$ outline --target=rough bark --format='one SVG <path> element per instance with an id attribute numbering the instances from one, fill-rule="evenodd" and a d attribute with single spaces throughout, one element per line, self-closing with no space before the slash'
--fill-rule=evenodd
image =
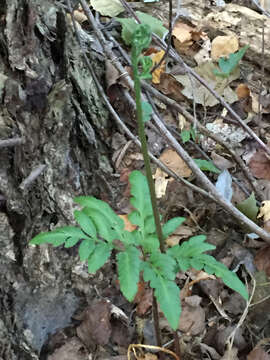
<path id="1" fill-rule="evenodd" d="M 0 0 L 0 141 L 15 137 L 23 137 L 24 143 L 15 147 L 5 147 L 0 150 L 0 359 L 10 360 L 39 358 L 42 347 L 49 333 L 66 326 L 81 300 L 80 294 L 87 293 L 91 297 L 91 288 L 86 268 L 80 264 L 73 250 L 59 248 L 53 249 L 46 245 L 35 247 L 28 245 L 29 240 L 40 231 L 46 231 L 55 226 L 72 223 L 73 199 L 76 195 L 91 194 L 97 196 L 104 192 L 109 200 L 113 201 L 114 195 L 112 184 L 117 182 L 108 159 L 109 120 L 108 113 L 101 102 L 94 83 L 83 61 L 80 51 L 60 2 L 49 0 Z M 99 77 L 103 77 L 103 62 L 100 54 L 91 48 L 91 38 L 85 40 L 90 50 L 88 54 Z M 41 169 L 41 174 L 34 180 L 30 180 L 36 170 Z"/>

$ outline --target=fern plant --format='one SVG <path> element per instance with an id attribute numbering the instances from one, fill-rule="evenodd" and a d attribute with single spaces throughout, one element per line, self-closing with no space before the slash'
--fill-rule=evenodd
<path id="1" fill-rule="evenodd" d="M 128 301 L 132 301 L 137 293 L 137 286 L 141 272 L 145 282 L 149 282 L 162 311 L 173 329 L 177 330 L 181 313 L 180 290 L 175 281 L 176 275 L 179 271 L 185 271 L 192 267 L 198 270 L 204 269 L 208 274 L 214 274 L 222 279 L 226 285 L 240 294 L 247 300 L 248 293 L 244 285 L 235 274 L 227 269 L 225 265 L 216 261 L 212 256 L 205 254 L 206 251 L 214 249 L 214 246 L 205 242 L 206 238 L 203 234 L 193 237 L 179 246 L 178 245 L 166 250 L 164 244 L 165 239 L 186 219 L 179 217 L 173 218 L 161 226 L 156 200 L 144 128 L 144 123 L 150 119 L 152 109 L 150 104 L 141 100 L 141 94 L 140 79 L 152 78 L 150 72 L 152 64 L 151 59 L 141 55 L 142 50 L 148 47 L 151 41 L 151 28 L 146 25 L 137 25 L 132 38 L 132 61 L 139 133 L 146 171 L 147 178 L 140 171 L 133 171 L 129 178 L 131 186 L 131 197 L 130 201 L 134 209 L 129 215 L 130 222 L 138 227 L 131 232 L 124 229 L 124 222 L 111 208 L 107 203 L 93 197 L 78 197 L 73 200 L 81 206 L 81 210 L 74 210 L 74 217 L 79 226 L 66 226 L 46 233 L 42 233 L 33 238 L 30 243 L 36 245 L 47 243 L 57 246 L 63 245 L 67 248 L 75 245 L 80 242 L 79 249 L 80 261 L 88 261 L 88 271 L 93 274 L 102 267 L 109 258 L 113 249 L 117 253 L 116 257 L 121 291 Z"/>
<path id="2" fill-rule="evenodd" d="M 137 225 L 137 229 L 131 232 L 124 229 L 124 222 L 111 208 L 107 203 L 93 197 L 78 197 L 73 200 L 83 208 L 74 212 L 74 217 L 79 226 L 65 226 L 46 233 L 40 233 L 30 241 L 31 244 L 40 245 L 44 243 L 49 243 L 56 247 L 62 245 L 67 248 L 71 247 L 79 243 L 79 256 L 81 261 L 87 261 L 89 273 L 94 273 L 102 267 L 109 258 L 113 249 L 117 252 L 117 258 L 118 275 L 121 291 L 128 301 L 132 301 L 137 293 L 137 286 L 141 272 L 145 281 L 150 283 L 162 311 L 173 329 L 177 329 L 181 312 L 180 291 L 175 281 L 176 274 L 180 271 L 185 271 L 192 267 L 198 270 L 204 269 L 208 274 L 214 274 L 222 279 L 227 286 L 241 294 L 247 300 L 248 294 L 244 285 L 234 273 L 228 270 L 226 266 L 204 253 L 216 247 L 205 242 L 206 238 L 204 235 L 195 236 L 181 244 L 168 249 L 165 253 L 161 253 L 156 232 L 148 185 L 145 177 L 140 171 L 133 171 L 130 175 L 129 180 L 131 184 L 131 203 L 134 209 L 128 216 L 131 223 Z M 165 223 L 161 228 L 165 239 L 178 228 L 186 218 L 181 217 L 176 217 Z"/>

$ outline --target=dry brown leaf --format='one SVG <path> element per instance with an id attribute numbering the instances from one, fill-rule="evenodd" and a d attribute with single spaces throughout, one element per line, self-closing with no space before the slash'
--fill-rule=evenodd
<path id="1" fill-rule="evenodd" d="M 143 360 L 157 360 L 158 359 L 157 355 L 150 353 L 146 353 L 144 356 Z"/>
<path id="2" fill-rule="evenodd" d="M 167 167 L 178 175 L 184 177 L 189 177 L 192 173 L 191 169 L 190 169 L 181 157 L 173 150 L 169 148 L 165 149 L 159 159 L 159 160 L 163 162 Z"/>
<path id="3" fill-rule="evenodd" d="M 194 27 L 192 27 L 182 22 L 177 22 L 174 27 L 173 32 L 172 30 L 172 35 L 182 44 L 185 42 L 192 40 L 192 32 L 194 29 Z"/>
<path id="4" fill-rule="evenodd" d="M 196 41 L 197 42 L 202 39 L 204 40 L 208 39 L 207 34 L 199 30 L 194 27 L 180 21 L 181 22 L 177 22 L 172 32 L 173 37 L 173 41 L 175 48 L 178 52 L 182 54 L 186 54 L 193 45 Z"/>
<path id="5" fill-rule="evenodd" d="M 166 239 L 166 244 L 170 247 L 175 246 L 173 245 L 178 245 L 180 240 L 187 238 L 193 235 L 196 230 L 190 226 L 182 225 L 180 225 L 171 236 L 170 235 L 168 239 Z"/>
<path id="6" fill-rule="evenodd" d="M 256 347 L 248 354 L 247 359 L 248 360 L 270 360 L 270 355 L 266 352 L 260 347 Z"/>
<path id="7" fill-rule="evenodd" d="M 250 96 L 250 90 L 248 86 L 246 84 L 242 83 L 238 85 L 236 89 L 236 93 L 238 97 L 239 101 L 241 99 L 244 99 Z"/>
<path id="8" fill-rule="evenodd" d="M 251 172 L 256 178 L 261 179 L 270 180 L 270 161 L 263 150 L 259 149 L 251 158 L 249 162 L 249 167 Z"/>
<path id="9" fill-rule="evenodd" d="M 146 289 L 141 297 L 136 309 L 137 314 L 140 316 L 141 316 L 145 315 L 147 311 L 151 308 L 153 299 L 152 290 L 152 289 L 147 288 L 149 289 Z"/>
<path id="10" fill-rule="evenodd" d="M 239 48 L 239 44 L 238 39 L 235 35 L 230 35 L 226 36 L 217 36 L 212 42 L 211 56 L 214 61 L 218 61 L 220 57 L 225 57 L 232 53 L 236 52 Z"/>
<path id="11" fill-rule="evenodd" d="M 78 360 L 85 360 L 88 356 L 87 354 L 89 353 L 80 340 L 76 337 L 72 337 L 67 339 L 65 344 L 58 348 L 54 350 L 53 354 L 52 354 L 48 356 L 48 360 L 71 360 L 69 359 Z"/>
<path id="12" fill-rule="evenodd" d="M 160 83 L 156 85 L 156 88 L 164 94 L 170 97 L 176 101 L 182 102 L 182 101 L 186 100 L 186 98 L 182 93 L 183 86 L 175 79 L 175 77 L 167 73 L 162 73 L 160 79 Z"/>
<path id="13" fill-rule="evenodd" d="M 190 128 L 190 124 L 188 123 L 187 122 L 185 118 L 182 114 L 178 113 L 178 129 L 179 127 L 180 131 L 183 131 L 185 129 L 189 130 Z"/>
<path id="14" fill-rule="evenodd" d="M 77 328 L 77 334 L 80 339 L 87 347 L 91 347 L 97 344 L 102 345 L 106 345 L 108 342 L 111 334 L 110 313 L 111 315 L 109 303 L 105 300 L 101 300 L 96 303 L 91 305 L 84 311 L 83 320 L 81 324 Z"/>
<path id="15" fill-rule="evenodd" d="M 182 311 L 180 317 L 179 325 L 178 329 L 190 335 L 195 336 L 201 333 L 205 330 L 206 323 L 205 322 L 205 312 L 203 308 L 199 305 L 193 306 L 189 305 L 193 303 L 191 298 L 200 298 L 196 295 L 191 296 L 185 299 L 182 306 Z"/>
<path id="16" fill-rule="evenodd" d="M 111 61 L 107 60 L 105 60 L 105 68 L 106 66 L 105 76 L 107 88 L 107 90 L 113 85 L 117 84 L 118 82 L 119 77 L 119 73 L 118 71 L 112 63 Z"/>
<path id="17" fill-rule="evenodd" d="M 256 254 L 254 261 L 254 263 L 259 271 L 264 271 L 267 276 L 269 277 L 270 275 L 270 246 L 266 246 L 258 251 Z"/>
<path id="18" fill-rule="evenodd" d="M 212 150 L 211 157 L 212 159 L 215 166 L 216 166 L 221 170 L 229 169 L 233 167 L 234 167 L 234 163 L 229 160 L 228 160 L 222 156 L 218 154 L 213 151 Z"/>
<path id="19" fill-rule="evenodd" d="M 215 75 L 214 72 L 219 69 L 218 66 L 211 61 L 207 61 L 192 69 L 199 75 L 220 95 L 229 103 L 233 103 L 237 100 L 237 96 L 229 85 L 230 83 L 238 78 L 240 73 L 237 67 L 226 79 Z M 183 86 L 182 95 L 186 96 L 188 99 L 195 100 L 199 104 L 212 107 L 216 105 L 218 101 L 206 88 L 195 79 L 191 81 L 189 76 L 186 74 L 184 75 L 175 75 L 176 80 L 178 80 Z"/>

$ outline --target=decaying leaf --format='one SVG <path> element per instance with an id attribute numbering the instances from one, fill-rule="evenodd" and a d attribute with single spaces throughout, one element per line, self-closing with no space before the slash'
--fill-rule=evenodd
<path id="1" fill-rule="evenodd" d="M 270 112 L 270 95 L 268 94 L 259 96 L 259 94 L 252 92 L 250 94 L 252 102 L 252 109 L 256 114 L 260 112 L 263 114 L 269 114 Z"/>
<path id="2" fill-rule="evenodd" d="M 182 310 L 179 323 L 179 330 L 190 335 L 194 336 L 198 335 L 204 331 L 206 326 L 205 319 L 205 313 L 204 309 L 199 305 L 201 299 L 198 295 L 194 295 L 186 298 L 185 299 L 182 306 Z"/>
<path id="3" fill-rule="evenodd" d="M 219 95 L 223 96 L 224 100 L 230 103 L 237 101 L 237 96 L 235 92 L 229 87 L 230 82 L 237 79 L 239 76 L 239 69 L 237 69 L 227 78 L 218 77 L 214 75 L 214 71 L 219 71 L 219 68 L 212 62 L 207 61 L 194 69 L 198 75 L 200 75 Z M 219 101 L 201 84 L 195 79 L 191 81 L 189 75 L 176 75 L 175 78 L 184 86 L 184 90 L 182 90 L 182 94 L 186 96 L 188 99 L 195 100 L 199 104 L 212 107 L 219 103 Z"/>
<path id="4" fill-rule="evenodd" d="M 110 306 L 108 302 L 104 300 L 103 300 L 91 305 L 84 311 L 83 320 L 81 324 L 77 328 L 77 335 L 86 346 L 90 347 L 97 344 L 104 345 L 108 343 L 111 334 L 110 313 Z"/>
<path id="5" fill-rule="evenodd" d="M 223 140 L 229 142 L 233 148 L 235 148 L 241 146 L 241 142 L 247 137 L 247 133 L 241 127 L 225 123 L 223 123 L 223 121 L 219 119 L 211 123 L 207 123 L 206 125 L 207 129 L 214 133 L 219 135 Z"/>
<path id="6" fill-rule="evenodd" d="M 136 308 L 136 311 L 139 316 L 141 316 L 145 315 L 150 308 L 151 308 L 153 299 L 152 290 L 153 289 L 147 288 L 144 292 L 140 299 Z"/>
<path id="7" fill-rule="evenodd" d="M 238 38 L 234 35 L 230 35 L 228 36 L 217 36 L 212 42 L 211 56 L 213 60 L 217 61 L 220 57 L 225 57 L 229 55 L 230 54 L 234 53 L 239 50 L 239 45 Z"/>
<path id="8" fill-rule="evenodd" d="M 236 93 L 238 97 L 239 100 L 247 98 L 250 96 L 250 90 L 247 84 L 242 83 L 238 85 L 236 89 Z"/>
<path id="9" fill-rule="evenodd" d="M 48 356 L 48 360 L 66 360 L 70 359 L 77 360 L 84 360 L 88 357 L 88 353 L 89 353 L 80 340 L 76 337 L 71 337 L 73 338 L 68 338 L 65 343 L 65 344 L 60 347 L 57 348 L 52 354 Z"/>
<path id="10" fill-rule="evenodd" d="M 211 61 L 210 55 L 211 47 L 211 43 L 210 39 L 207 39 L 201 46 L 201 48 L 194 57 L 194 58 L 198 65 L 199 65 L 205 62 L 210 61 Z"/>
<path id="11" fill-rule="evenodd" d="M 262 349 L 263 348 L 259 346 L 257 347 L 256 347 L 248 354 L 247 359 L 248 360 L 270 360 L 270 355 Z"/>
<path id="12" fill-rule="evenodd" d="M 224 157 L 213 151 L 212 150 L 211 157 L 215 166 L 222 170 L 229 169 L 235 166 L 233 162 L 229 160 Z"/>
<path id="13" fill-rule="evenodd" d="M 170 247 L 174 246 L 179 244 L 180 240 L 188 238 L 192 236 L 196 231 L 196 229 L 191 227 L 191 226 L 184 225 L 182 224 L 177 228 L 173 234 L 166 239 L 166 244 Z"/>
<path id="14" fill-rule="evenodd" d="M 256 151 L 256 152 L 251 158 L 248 164 L 251 172 L 256 178 L 261 179 L 270 180 L 270 161 L 265 152 L 261 149 L 260 149 Z"/>
<path id="15" fill-rule="evenodd" d="M 262 248 L 257 252 L 255 257 L 254 262 L 258 270 L 261 271 L 265 272 L 265 273 L 269 278 L 270 274 L 270 246 L 266 245 L 268 246 Z"/>
<path id="16" fill-rule="evenodd" d="M 186 97 L 182 94 L 183 86 L 177 81 L 175 77 L 167 73 L 161 73 L 160 79 L 160 83 L 156 85 L 156 88 L 164 94 L 170 97 L 176 101 L 182 102 L 182 101 L 186 100 Z"/>
<path id="17" fill-rule="evenodd" d="M 189 177 L 192 173 L 191 169 L 190 169 L 181 157 L 173 150 L 169 148 L 168 148 L 163 151 L 163 152 L 159 159 L 159 160 L 163 162 L 167 167 L 178 175 L 184 177 Z"/>
<path id="18" fill-rule="evenodd" d="M 233 196 L 232 183 L 232 178 L 227 169 L 223 170 L 221 174 L 219 175 L 216 183 L 215 186 L 219 193 L 229 202 L 231 202 L 232 194 Z"/>
<path id="19" fill-rule="evenodd" d="M 206 33 L 205 33 L 197 29 L 193 26 L 191 26 L 181 21 L 180 21 L 176 23 L 172 32 L 173 38 L 173 42 L 176 49 L 180 54 L 186 54 L 194 43 L 195 42 L 200 40 L 201 39 L 205 40 L 209 37 L 207 37 Z"/>
<path id="20" fill-rule="evenodd" d="M 88 20 L 87 17 L 84 13 L 85 12 L 83 12 L 79 10 L 75 10 L 73 13 L 74 19 L 80 24 L 84 23 L 83 22 Z M 72 22 L 71 17 L 69 13 L 67 16 L 70 22 L 71 24 Z"/>

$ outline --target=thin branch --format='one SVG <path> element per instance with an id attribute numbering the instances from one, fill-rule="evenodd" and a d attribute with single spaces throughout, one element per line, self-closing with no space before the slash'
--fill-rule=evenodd
<path id="1" fill-rule="evenodd" d="M 24 191 L 40 176 L 47 166 L 46 164 L 41 164 L 32 170 L 28 177 L 24 179 L 22 183 L 19 186 L 19 188 L 23 191 Z"/>
<path id="2" fill-rule="evenodd" d="M 19 137 L 15 137 L 17 138 L 12 138 L 4 140 L 0 140 L 0 148 L 11 147 L 12 147 L 23 144 L 24 143 L 24 139 Z"/>
<path id="3" fill-rule="evenodd" d="M 245 310 L 244 311 L 239 321 L 232 332 L 228 338 L 226 342 L 228 345 L 228 354 L 229 352 L 229 355 L 232 350 L 235 337 L 237 331 L 243 323 L 246 318 L 248 314 L 248 311 L 250 307 L 252 299 L 253 299 L 256 287 L 256 281 L 253 275 L 249 272 L 250 277 L 251 275 L 253 285 L 251 294 L 246 304 Z"/>

